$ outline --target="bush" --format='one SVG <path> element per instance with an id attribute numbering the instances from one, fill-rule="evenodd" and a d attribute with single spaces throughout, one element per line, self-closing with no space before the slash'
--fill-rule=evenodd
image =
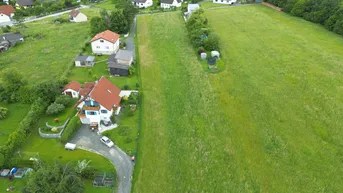
<path id="1" fill-rule="evenodd" d="M 8 109 L 3 107 L 0 107 L 0 120 L 7 118 L 8 114 Z"/>
<path id="2" fill-rule="evenodd" d="M 204 48 L 202 47 L 201 46 L 198 50 L 198 55 L 201 55 L 201 53 L 205 52 Z"/>
<path id="3" fill-rule="evenodd" d="M 47 115 L 51 115 L 60 113 L 61 112 L 65 109 L 65 106 L 63 104 L 53 103 L 47 108 L 46 113 Z"/>
<path id="4" fill-rule="evenodd" d="M 62 23 L 66 23 L 71 22 L 67 19 L 59 18 L 52 20 L 53 23 L 62 24 Z"/>
<path id="5" fill-rule="evenodd" d="M 79 128 L 80 128 L 81 124 L 81 123 L 78 117 L 76 116 L 75 116 L 71 118 L 68 124 L 64 130 L 61 137 L 61 142 L 64 143 L 65 143 L 70 140 Z"/>
<path id="6" fill-rule="evenodd" d="M 211 51 L 215 50 L 219 50 L 219 40 L 218 36 L 212 33 L 212 34 L 209 35 L 207 39 L 205 39 L 204 44 L 204 48 L 207 50 Z"/>
<path id="7" fill-rule="evenodd" d="M 95 169 L 91 167 L 88 167 L 84 169 L 80 174 L 81 177 L 85 179 L 93 179 L 95 175 L 96 171 Z"/>
<path id="8" fill-rule="evenodd" d="M 115 115 L 114 112 L 111 117 L 110 118 L 110 119 L 113 125 L 114 124 L 116 123 Z"/>
<path id="9" fill-rule="evenodd" d="M 69 96 L 63 95 L 59 95 L 61 96 L 56 97 L 55 103 L 64 105 L 66 107 L 71 105 L 73 101 L 73 99 Z"/>

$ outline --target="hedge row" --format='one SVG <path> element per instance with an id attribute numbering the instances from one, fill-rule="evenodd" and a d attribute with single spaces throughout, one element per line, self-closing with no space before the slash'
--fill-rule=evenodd
<path id="1" fill-rule="evenodd" d="M 64 130 L 61 137 L 61 142 L 64 143 L 68 142 L 80 127 L 81 125 L 80 119 L 76 116 L 75 116 L 71 118 L 67 126 Z"/>
<path id="2" fill-rule="evenodd" d="M 307 20 L 315 23 L 319 23 L 325 26 L 329 30 L 341 35 L 343 35 L 343 0 L 264 0 L 267 2 L 275 5 L 279 7 L 283 8 L 283 11 L 295 16 L 301 17 Z"/>
<path id="3" fill-rule="evenodd" d="M 30 110 L 27 115 L 19 124 L 17 128 L 14 132 L 10 134 L 8 139 L 5 143 L 0 149 L 0 152 L 4 155 L 5 159 L 5 162 L 8 162 L 12 154 L 21 147 L 21 146 L 26 140 L 29 134 L 31 133 L 32 129 L 36 129 L 37 124 L 41 116 L 45 111 L 46 106 L 47 108 L 47 103 L 43 100 L 39 98 L 32 105 Z"/>

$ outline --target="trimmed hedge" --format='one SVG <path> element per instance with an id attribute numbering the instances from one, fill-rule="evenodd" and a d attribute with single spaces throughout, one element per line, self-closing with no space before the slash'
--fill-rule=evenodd
<path id="1" fill-rule="evenodd" d="M 47 108 L 47 103 L 42 100 L 39 97 L 32 105 L 30 110 L 27 115 L 19 124 L 17 128 L 14 132 L 10 134 L 8 139 L 2 147 L 1 145 L 0 152 L 3 154 L 5 158 L 5 163 L 9 161 L 11 156 L 15 151 L 21 147 L 21 146 L 26 140 L 30 133 L 31 133 L 32 129 L 35 129 L 39 120 L 41 116 L 45 111 L 46 106 Z"/>
<path id="2" fill-rule="evenodd" d="M 61 137 L 61 142 L 64 143 L 65 143 L 71 139 L 71 138 L 76 132 L 80 127 L 81 125 L 80 119 L 76 116 L 72 118 L 71 118 L 67 126 L 64 130 Z"/>

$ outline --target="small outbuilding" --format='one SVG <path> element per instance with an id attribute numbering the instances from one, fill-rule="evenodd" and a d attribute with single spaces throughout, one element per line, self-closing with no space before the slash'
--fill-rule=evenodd
<path id="1" fill-rule="evenodd" d="M 110 70 L 110 75 L 117 76 L 128 76 L 129 74 L 129 68 L 131 65 L 133 61 L 133 53 L 132 51 L 124 50 L 120 50 L 116 53 L 118 54 L 112 54 L 108 60 L 108 66 Z"/>
<path id="2" fill-rule="evenodd" d="M 75 59 L 75 66 L 82 67 L 93 67 L 95 62 L 95 57 L 93 56 L 77 56 Z"/>
<path id="3" fill-rule="evenodd" d="M 73 9 L 70 13 L 69 18 L 71 22 L 85 22 L 87 21 L 87 17 L 86 15 L 82 13 L 78 10 Z"/>
<path id="4" fill-rule="evenodd" d="M 217 51 L 211 51 L 211 57 L 214 57 L 219 58 L 220 57 L 220 53 Z"/>

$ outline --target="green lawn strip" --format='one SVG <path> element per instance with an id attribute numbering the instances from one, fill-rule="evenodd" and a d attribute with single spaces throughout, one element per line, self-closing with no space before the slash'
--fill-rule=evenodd
<path id="1" fill-rule="evenodd" d="M 342 191 L 343 187 L 338 181 L 339 176 L 343 176 L 342 171 L 330 169 L 340 167 L 342 135 L 341 129 L 343 124 L 340 111 L 343 103 L 340 97 L 343 93 L 340 87 L 342 68 L 343 38 L 326 30 L 321 26 L 260 6 L 247 6 L 230 9 L 206 10 L 205 13 L 214 32 L 220 36 L 226 69 L 223 73 L 210 77 L 211 84 L 215 90 L 225 116 L 230 120 L 231 126 L 230 139 L 232 143 L 232 151 L 239 163 L 238 168 L 245 168 L 241 174 L 251 176 L 252 182 L 251 190 L 257 189 L 263 192 L 311 192 L 321 189 L 336 192 Z M 216 17 L 224 17 L 219 22 Z"/>
<path id="2" fill-rule="evenodd" d="M 210 2 L 204 2 L 200 4 L 201 8 L 205 9 L 209 8 L 220 7 L 231 6 L 233 5 L 226 4 L 222 4 Z"/>
<path id="3" fill-rule="evenodd" d="M 0 103 L 0 106 L 8 109 L 8 116 L 6 119 L 0 120 L 0 144 L 3 144 L 7 139 L 10 134 L 16 129 L 18 125 L 27 114 L 30 109 L 30 105 L 28 104 L 22 104 L 18 103 L 8 104 Z"/>
<path id="4" fill-rule="evenodd" d="M 111 0 L 107 0 L 107 1 L 102 2 L 95 5 L 95 7 L 103 9 L 110 10 L 110 11 L 114 9 L 115 8 L 115 4 L 113 4 Z"/>
<path id="5" fill-rule="evenodd" d="M 7 188 L 10 188 L 8 187 L 14 186 L 14 191 L 11 192 L 15 193 L 21 193 L 21 189 L 25 187 L 25 178 L 23 179 L 18 179 L 16 178 L 12 181 L 11 181 L 6 177 L 1 177 L 0 180 L 0 192 L 7 192 Z"/>
<path id="6" fill-rule="evenodd" d="M 138 133 L 138 121 L 140 110 L 138 109 L 137 108 L 133 116 L 128 116 L 128 109 L 124 109 L 121 114 L 120 116 L 119 127 L 115 129 L 106 132 L 104 135 L 108 136 L 114 143 L 129 155 L 134 155 L 136 154 L 136 150 Z"/>

